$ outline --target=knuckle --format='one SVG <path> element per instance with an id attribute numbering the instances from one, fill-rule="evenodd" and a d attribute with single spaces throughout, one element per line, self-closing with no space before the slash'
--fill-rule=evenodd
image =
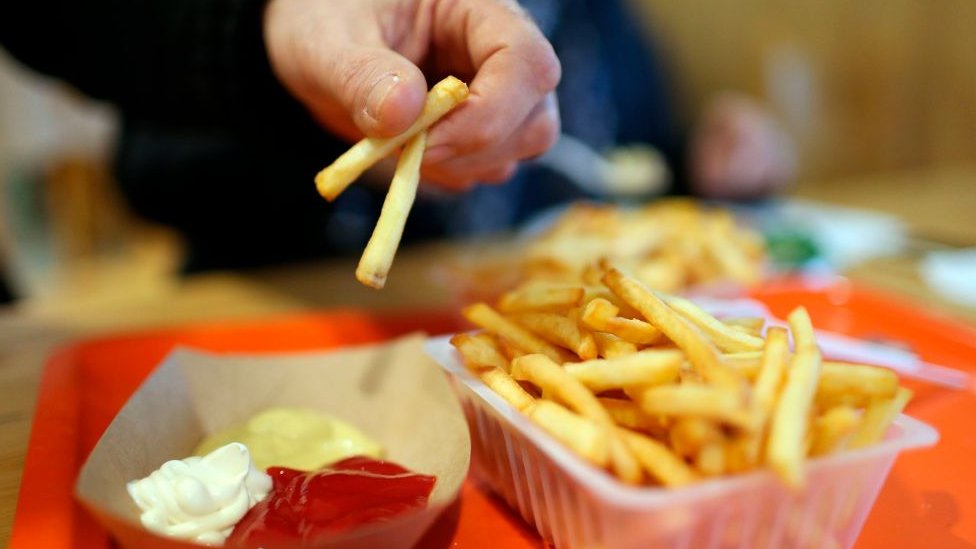
<path id="1" fill-rule="evenodd" d="M 505 140 L 508 136 L 508 132 L 503 120 L 498 117 L 484 121 L 471 129 L 466 135 L 465 140 L 469 143 L 468 151 L 477 151 L 489 148 Z"/>
<path id="2" fill-rule="evenodd" d="M 456 179 L 453 183 L 452 189 L 459 192 L 465 192 L 469 191 L 476 186 L 477 182 L 474 178 L 463 178 L 461 179 Z"/>
<path id="3" fill-rule="evenodd" d="M 470 174 L 469 174 L 441 166 L 424 170 L 424 179 L 439 188 L 445 190 L 457 192 L 462 192 L 471 188 L 476 182 L 475 178 Z"/>
<path id="4" fill-rule="evenodd" d="M 456 192 L 466 192 L 476 185 L 476 181 L 473 177 L 467 176 L 455 175 L 441 180 L 440 184 L 442 188 Z"/>
<path id="5" fill-rule="evenodd" d="M 551 148 L 558 138 L 560 129 L 560 125 L 556 116 L 546 114 L 531 122 L 523 134 L 520 149 L 520 158 L 529 158 L 538 156 L 544 153 Z"/>
<path id="6" fill-rule="evenodd" d="M 479 179 L 487 183 L 501 183 L 507 181 L 513 177 L 517 171 L 518 165 L 516 162 L 508 162 L 497 168 L 488 171 L 482 175 Z"/>
<path id="7" fill-rule="evenodd" d="M 509 162 L 503 169 L 502 174 L 502 181 L 506 181 L 514 177 L 518 170 L 519 166 L 518 162 Z"/>
<path id="8" fill-rule="evenodd" d="M 526 61 L 530 69 L 529 73 L 531 76 L 534 89 L 543 94 L 548 93 L 555 90 L 561 79 L 562 70 L 560 62 L 549 42 L 543 42 L 531 48 L 526 52 Z"/>

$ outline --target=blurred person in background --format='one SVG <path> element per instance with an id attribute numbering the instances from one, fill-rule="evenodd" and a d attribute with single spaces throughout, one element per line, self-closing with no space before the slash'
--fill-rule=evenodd
<path id="1" fill-rule="evenodd" d="M 558 137 L 560 121 L 553 90 L 560 77 L 560 63 L 535 23 L 511 1 L 280 0 L 98 0 L 81 3 L 14 2 L 0 18 L 0 43 L 28 66 L 70 82 L 89 95 L 116 103 L 123 116 L 114 169 L 123 193 L 136 213 L 178 229 L 188 243 L 187 271 L 253 266 L 360 251 L 369 236 L 385 194 L 381 186 L 354 185 L 331 205 L 317 195 L 311 177 L 360 137 L 396 135 L 418 115 L 427 86 L 450 73 L 471 83 L 473 98 L 433 129 L 422 171 L 426 185 L 409 220 L 404 240 L 483 233 L 512 227 L 542 208 L 580 197 L 593 197 L 539 163 L 526 166 L 508 185 L 471 185 L 511 180 L 518 163 L 544 153 Z M 664 152 L 674 174 L 675 191 L 730 197 L 751 197 L 772 191 L 789 177 L 789 161 L 769 116 L 749 100 L 728 97 L 712 105 L 692 132 L 683 132 L 674 124 L 664 75 L 633 19 L 618 2 L 594 0 L 526 0 L 523 4 L 554 45 L 564 67 L 559 93 L 564 131 L 597 150 L 628 143 L 649 143 Z"/>
<path id="2" fill-rule="evenodd" d="M 563 76 L 558 90 L 563 132 L 602 154 L 621 146 L 650 145 L 662 154 L 670 172 L 669 194 L 690 194 L 706 198 L 749 199 L 771 195 L 791 181 L 794 171 L 794 152 L 789 138 L 769 112 L 745 94 L 727 92 L 708 100 L 691 128 L 683 127 L 678 121 L 670 94 L 672 88 L 665 64 L 650 37 L 637 25 L 638 15 L 630 10 L 625 0 L 523 0 L 522 4 L 531 12 L 553 45 L 563 65 Z M 544 163 L 523 170 L 526 188 L 523 202 L 533 209 L 532 202 L 594 197 L 578 189 Z M 537 192 L 538 187 L 546 187 L 548 192 Z"/>
<path id="3" fill-rule="evenodd" d="M 13 295 L 6 281 L 4 272 L 0 264 L 0 304 L 5 304 L 11 302 L 13 299 Z"/>

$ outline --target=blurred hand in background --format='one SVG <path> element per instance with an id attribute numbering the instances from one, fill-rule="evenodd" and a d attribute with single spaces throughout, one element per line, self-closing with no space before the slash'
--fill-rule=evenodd
<path id="1" fill-rule="evenodd" d="M 747 199 L 772 194 L 786 186 L 793 178 L 795 166 L 794 151 L 788 135 L 781 129 L 773 116 L 754 100 L 742 94 L 726 93 L 714 97 L 706 106 L 692 132 L 688 155 L 689 184 L 693 193 L 712 198 Z"/>

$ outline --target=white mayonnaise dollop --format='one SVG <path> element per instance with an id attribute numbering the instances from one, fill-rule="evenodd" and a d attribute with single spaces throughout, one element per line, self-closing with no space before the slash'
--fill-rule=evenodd
<path id="1" fill-rule="evenodd" d="M 211 545 L 221 545 L 245 513 L 268 494 L 272 486 L 271 477 L 254 467 L 247 447 L 239 443 L 229 443 L 202 457 L 190 457 L 166 462 L 159 469 L 142 479 L 127 483 L 128 492 L 141 510 L 141 522 L 149 530 L 164 535 Z"/>

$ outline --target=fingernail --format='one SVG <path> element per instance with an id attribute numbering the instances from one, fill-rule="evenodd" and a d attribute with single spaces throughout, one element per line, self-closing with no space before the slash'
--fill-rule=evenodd
<path id="1" fill-rule="evenodd" d="M 425 150 L 424 155 L 424 162 L 434 164 L 446 160 L 455 154 L 455 148 L 449 145 L 436 145 L 438 146 L 431 147 Z"/>
<path id="2" fill-rule="evenodd" d="M 373 119 L 378 121 L 385 101 L 392 91 L 401 80 L 400 76 L 396 73 L 388 73 L 379 79 L 371 88 L 367 96 L 366 104 L 364 108 L 366 115 Z"/>

